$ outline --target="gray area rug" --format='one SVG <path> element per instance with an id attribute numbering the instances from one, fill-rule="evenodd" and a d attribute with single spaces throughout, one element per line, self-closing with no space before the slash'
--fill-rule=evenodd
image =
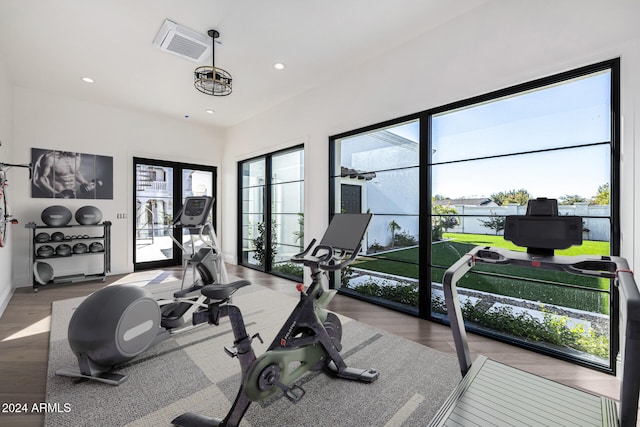
<path id="1" fill-rule="evenodd" d="M 128 380 L 119 386 L 56 376 L 54 371 L 65 366 L 76 364 L 76 360 L 67 343 L 67 325 L 74 310 L 84 298 L 76 298 L 53 303 L 47 386 L 47 402 L 59 404 L 60 411 L 46 414 L 45 426 L 169 426 L 172 418 L 189 411 L 223 419 L 230 408 L 240 384 L 240 368 L 237 359 L 227 356 L 222 347 L 232 347 L 233 337 L 228 320 L 223 318 L 219 327 L 205 325 L 174 337 L 151 349 L 119 368 L 117 372 L 130 375 Z M 340 315 L 343 326 L 343 356 L 348 366 L 377 370 L 381 375 L 375 383 L 363 383 L 333 378 L 321 372 L 309 373 L 298 382 L 307 393 L 296 405 L 280 395 L 251 405 L 241 424 L 245 426 L 420 426 L 428 424 L 444 401 L 461 379 L 455 358 Z M 233 303 L 241 308 L 249 335 L 260 333 L 266 343 L 253 342 L 257 357 L 264 352 L 296 303 L 296 299 L 254 284 L 234 294 Z M 139 284 L 153 282 L 148 288 L 160 296 L 180 284 L 145 278 Z"/>

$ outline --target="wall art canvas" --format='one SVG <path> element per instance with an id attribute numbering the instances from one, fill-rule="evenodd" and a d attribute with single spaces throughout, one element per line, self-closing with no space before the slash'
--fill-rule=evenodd
<path id="1" fill-rule="evenodd" d="M 33 173 L 32 174 L 32 198 L 96 199 L 113 199 L 113 157 L 73 152 L 32 148 L 31 152 Z"/>

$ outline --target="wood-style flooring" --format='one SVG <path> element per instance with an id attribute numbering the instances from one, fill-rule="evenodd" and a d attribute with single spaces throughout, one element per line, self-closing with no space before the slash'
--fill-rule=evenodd
<path id="1" fill-rule="evenodd" d="M 45 402 L 46 379 L 49 337 L 49 326 L 46 318 L 51 315 L 51 302 L 86 295 L 106 285 L 100 281 L 76 284 L 63 284 L 44 287 L 36 294 L 29 288 L 17 288 L 0 321 L 0 402 L 5 410 L 8 403 L 26 404 L 30 408 L 35 403 Z M 480 353 L 495 360 L 556 381 L 615 399 L 619 399 L 619 383 L 616 377 L 479 336 L 470 334 L 469 339 L 473 359 Z M 381 329 L 455 356 L 454 346 L 450 330 L 447 326 L 420 319 L 338 294 L 329 306 L 331 310 Z M 293 296 L 298 295 L 293 282 L 249 269 L 228 264 L 228 273 Z M 14 414 L 0 413 L 0 426 L 41 426 L 45 417 L 41 414 Z M 7 339 L 30 326 L 32 331 L 19 337 Z M 106 280 L 108 284 L 123 276 L 113 275 Z"/>

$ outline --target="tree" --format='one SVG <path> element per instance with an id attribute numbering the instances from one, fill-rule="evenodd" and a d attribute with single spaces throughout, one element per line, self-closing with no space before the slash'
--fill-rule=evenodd
<path id="1" fill-rule="evenodd" d="M 456 208 L 449 205 L 438 205 L 432 202 L 432 241 L 441 240 L 443 232 L 458 225 L 459 223 L 458 218 L 452 215 L 457 213 Z"/>
<path id="2" fill-rule="evenodd" d="M 562 205 L 573 205 L 577 203 L 582 203 L 587 202 L 587 199 L 581 196 L 577 195 L 564 195 L 566 196 L 561 196 L 559 199 L 559 203 Z"/>
<path id="3" fill-rule="evenodd" d="M 591 204 L 596 205 L 610 205 L 610 183 L 606 183 L 598 187 L 599 188 L 596 195 L 591 199 Z"/>
<path id="4" fill-rule="evenodd" d="M 498 235 L 499 232 L 505 228 L 506 217 L 496 215 L 492 210 L 490 219 L 483 220 L 482 218 L 478 220 L 486 227 L 490 229 L 495 230 L 495 234 Z"/>
<path id="5" fill-rule="evenodd" d="M 266 222 L 261 222 L 257 224 L 258 236 L 253 241 L 255 248 L 254 257 L 262 267 L 266 268 L 267 254 L 266 242 L 267 238 L 266 233 Z M 277 245 L 276 236 L 276 224 L 272 222 L 271 232 L 270 259 L 272 266 L 275 259 Z"/>
<path id="6" fill-rule="evenodd" d="M 502 206 L 506 205 L 510 203 L 516 203 L 521 206 L 526 206 L 531 196 L 526 189 L 520 189 L 518 190 L 512 190 L 500 192 L 491 195 L 490 197 L 497 205 Z"/>
<path id="7" fill-rule="evenodd" d="M 400 227 L 395 220 L 392 220 L 388 225 L 388 230 L 391 231 L 392 236 L 391 241 L 391 247 L 394 247 L 395 241 L 395 232 L 401 229 L 401 225 Z"/>
<path id="8" fill-rule="evenodd" d="M 447 232 L 448 230 L 453 228 L 459 225 L 459 221 L 457 217 L 449 216 L 445 216 L 440 218 L 441 226 L 442 226 L 443 232 Z M 456 213 L 454 208 L 453 207 L 454 211 L 453 213 Z"/>

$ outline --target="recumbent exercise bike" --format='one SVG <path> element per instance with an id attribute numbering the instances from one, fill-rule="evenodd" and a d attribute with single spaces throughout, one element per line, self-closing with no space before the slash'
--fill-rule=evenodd
<path id="1" fill-rule="evenodd" d="M 211 196 L 186 197 L 186 199 L 172 226 L 187 229 L 190 235 L 190 251 L 172 236 L 185 255 L 183 261 L 181 289 L 173 294 L 173 299 L 156 300 L 148 289 L 133 285 L 120 285 L 108 286 L 87 297 L 77 308 L 71 318 L 68 329 L 68 342 L 78 361 L 78 366 L 67 366 L 56 371 L 57 375 L 76 378 L 83 378 L 119 386 L 128 376 L 113 372 L 118 366 L 127 362 L 153 346 L 178 333 L 184 332 L 207 321 L 208 298 L 199 291 L 204 287 L 228 282 L 226 270 L 213 227 L 208 219 L 214 200 Z M 184 288 L 188 265 L 192 267 L 194 282 L 190 287 Z M 203 243 L 196 251 L 196 234 Z M 196 280 L 196 271 L 200 278 Z"/>
<path id="2" fill-rule="evenodd" d="M 232 357 L 239 357 L 242 381 L 234 403 L 224 419 L 218 419 L 192 413 L 185 413 L 172 420 L 173 425 L 184 427 L 220 426 L 233 427 L 238 425 L 252 402 L 262 401 L 282 391 L 286 398 L 296 404 L 306 392 L 296 383 L 306 372 L 324 369 L 328 374 L 341 378 L 373 383 L 380 375 L 375 370 L 359 369 L 348 367 L 340 354 L 341 349 L 342 327 L 338 316 L 327 311 L 327 307 L 337 290 L 323 290 L 322 275 L 331 271 L 338 271 L 354 261 L 360 250 L 360 243 L 371 219 L 372 214 L 337 214 L 332 220 L 321 241 L 317 246 L 315 238 L 304 251 L 291 258 L 292 262 L 301 264 L 310 269 L 312 283 L 305 289 L 299 284 L 300 300 L 266 351 L 257 359 L 251 343 L 255 337 L 262 342 L 259 333 L 250 337 L 247 333 L 240 309 L 229 301 L 232 294 L 251 283 L 243 280 L 225 285 L 205 286 L 201 291 L 209 300 L 209 324 L 218 325 L 221 317 L 229 316 L 235 340 L 233 348 L 225 348 L 225 352 Z"/>

